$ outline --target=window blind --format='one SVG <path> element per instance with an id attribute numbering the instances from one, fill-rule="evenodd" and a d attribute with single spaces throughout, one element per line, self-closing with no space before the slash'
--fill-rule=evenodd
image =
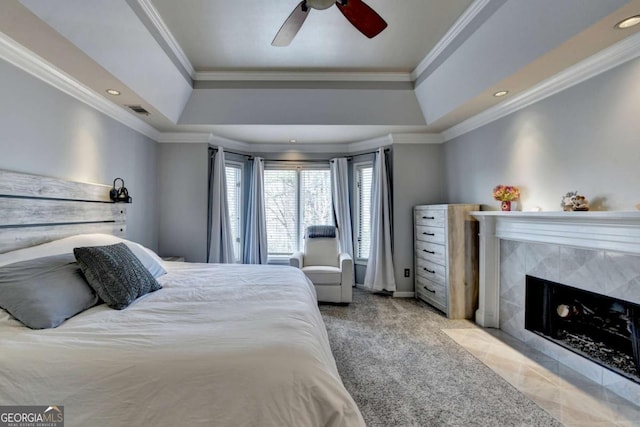
<path id="1" fill-rule="evenodd" d="M 232 236 L 234 241 L 234 255 L 236 260 L 242 260 L 241 252 L 242 248 L 241 237 L 241 232 L 242 222 L 241 218 L 242 212 L 242 168 L 239 166 L 226 163 L 225 168 L 227 191 L 229 217 L 231 225 Z"/>
<path id="2" fill-rule="evenodd" d="M 264 169 L 264 185 L 265 207 L 268 247 L 270 255 L 283 255 L 290 254 L 297 250 L 298 223 L 297 208 L 297 195 L 298 191 L 297 174 L 296 169 Z"/>
<path id="3" fill-rule="evenodd" d="M 357 233 L 358 237 L 357 242 L 356 257 L 359 259 L 368 259 L 370 247 L 371 229 L 371 200 L 373 168 L 370 164 L 369 166 L 362 166 L 357 168 L 358 201 L 357 224 Z"/>

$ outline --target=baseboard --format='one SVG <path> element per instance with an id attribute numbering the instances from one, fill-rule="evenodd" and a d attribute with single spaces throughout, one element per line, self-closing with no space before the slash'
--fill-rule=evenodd
<path id="1" fill-rule="evenodd" d="M 415 292 L 403 292 L 395 291 L 392 296 L 395 298 L 414 298 L 415 296 Z M 370 291 L 370 289 L 366 287 L 362 284 L 355 284 L 355 287 L 359 289 L 364 290 Z"/>
<path id="2" fill-rule="evenodd" d="M 414 298 L 415 296 L 415 292 L 402 292 L 396 291 L 393 293 L 393 297 L 396 298 Z"/>

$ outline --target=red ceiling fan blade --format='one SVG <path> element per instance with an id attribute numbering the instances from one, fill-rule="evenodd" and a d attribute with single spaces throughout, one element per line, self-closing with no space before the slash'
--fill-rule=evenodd
<path id="1" fill-rule="evenodd" d="M 337 0 L 336 4 L 345 17 L 350 21 L 352 25 L 370 39 L 376 36 L 386 28 L 387 24 L 383 18 L 379 15 L 369 6 L 360 0 L 347 0 L 347 5 L 342 5 L 341 0 Z"/>
<path id="2" fill-rule="evenodd" d="M 308 15 L 308 9 L 303 0 L 293 11 L 286 20 L 272 41 L 272 46 L 288 46 L 294 38 L 302 26 Z"/>

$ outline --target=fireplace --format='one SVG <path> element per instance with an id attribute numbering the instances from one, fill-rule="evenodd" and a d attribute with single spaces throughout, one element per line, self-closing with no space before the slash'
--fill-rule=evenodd
<path id="1" fill-rule="evenodd" d="M 485 327 L 498 328 L 622 397 L 640 405 L 640 383 L 635 359 L 630 373 L 614 367 L 602 367 L 605 363 L 579 353 L 580 349 L 569 349 L 556 338 L 545 338 L 541 331 L 542 318 L 536 320 L 529 314 L 527 321 L 529 329 L 539 329 L 536 333 L 525 328 L 525 302 L 527 290 L 527 275 L 616 299 L 625 307 L 634 311 L 632 329 L 638 331 L 637 316 L 640 303 L 640 211 L 618 212 L 510 212 L 486 211 L 473 213 L 480 223 L 479 285 L 479 307 L 476 313 L 476 322 Z M 629 332 L 629 341 L 624 333 L 621 342 L 631 344 L 631 353 L 627 344 L 624 354 L 633 356 L 633 337 Z M 575 317 L 578 313 L 568 304 L 561 311 Z"/>
<path id="2" fill-rule="evenodd" d="M 557 344 L 631 380 L 640 383 L 640 305 L 527 275 L 525 295 L 525 329 L 541 336 Z"/>

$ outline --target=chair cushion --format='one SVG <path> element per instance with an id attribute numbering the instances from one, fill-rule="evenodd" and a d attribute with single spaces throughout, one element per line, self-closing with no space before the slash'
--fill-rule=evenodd
<path id="1" fill-rule="evenodd" d="M 304 266 L 324 266 L 339 267 L 339 242 L 337 238 L 306 238 L 304 243 L 305 247 L 303 262 Z"/>
<path id="2" fill-rule="evenodd" d="M 315 285 L 341 285 L 341 271 L 338 267 L 318 266 L 309 266 L 301 268 L 305 274 L 312 282 Z"/>

